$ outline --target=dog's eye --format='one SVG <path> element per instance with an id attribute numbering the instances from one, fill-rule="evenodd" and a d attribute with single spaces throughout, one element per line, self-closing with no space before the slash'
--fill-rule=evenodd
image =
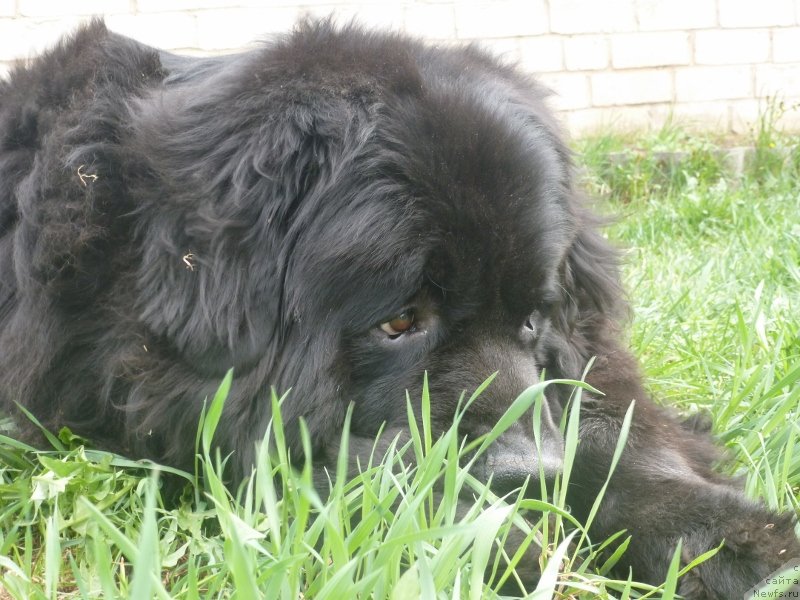
<path id="1" fill-rule="evenodd" d="M 557 299 L 553 298 L 541 298 L 537 305 L 536 309 L 539 314 L 543 316 L 551 316 L 556 308 L 557 304 Z"/>
<path id="2" fill-rule="evenodd" d="M 380 328 L 391 337 L 396 337 L 413 329 L 415 321 L 415 316 L 413 310 L 406 310 L 401 313 L 392 319 L 381 324 Z"/>

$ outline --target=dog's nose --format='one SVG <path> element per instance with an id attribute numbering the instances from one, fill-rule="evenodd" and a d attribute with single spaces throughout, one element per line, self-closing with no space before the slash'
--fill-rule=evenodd
<path id="1" fill-rule="evenodd" d="M 532 435 L 526 435 L 520 427 L 514 427 L 499 437 L 487 450 L 487 454 L 483 463 L 484 480 L 491 476 L 493 492 L 502 495 L 520 488 L 528 479 L 528 490 L 533 494 L 537 494 L 540 487 L 532 485 L 543 478 L 549 485 L 563 468 L 563 444 L 559 436 L 544 435 L 538 450 Z"/>

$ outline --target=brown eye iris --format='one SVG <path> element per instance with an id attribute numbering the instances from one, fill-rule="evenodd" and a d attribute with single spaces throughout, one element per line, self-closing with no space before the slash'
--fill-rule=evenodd
<path id="1" fill-rule="evenodd" d="M 411 330 L 415 321 L 413 311 L 409 310 L 401 313 L 389 321 L 385 322 L 380 325 L 380 328 L 390 336 L 397 336 Z"/>

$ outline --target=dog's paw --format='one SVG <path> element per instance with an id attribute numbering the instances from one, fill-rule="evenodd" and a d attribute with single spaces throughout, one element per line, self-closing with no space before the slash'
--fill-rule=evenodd
<path id="1" fill-rule="evenodd" d="M 793 559 L 800 558 L 800 545 L 794 531 L 793 521 L 790 514 L 774 515 L 762 510 L 755 510 L 746 518 L 727 524 L 723 531 L 722 547 L 717 554 L 688 572 L 681 580 L 678 592 L 687 600 L 728 600 L 732 598 L 740 598 L 749 590 Z M 701 553 L 696 543 L 700 540 L 696 537 L 686 545 L 682 559 L 686 565 Z M 706 536 L 706 549 L 714 546 Z"/>

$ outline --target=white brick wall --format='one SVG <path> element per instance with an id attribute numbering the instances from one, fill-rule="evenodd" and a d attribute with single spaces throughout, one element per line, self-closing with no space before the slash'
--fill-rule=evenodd
<path id="1" fill-rule="evenodd" d="M 800 64 L 785 65 L 760 65 L 756 67 L 756 76 L 755 83 L 757 94 L 761 96 L 780 94 L 797 99 L 800 95 Z"/>
<path id="2" fill-rule="evenodd" d="M 550 13 L 550 30 L 555 33 L 566 34 L 591 33 L 606 33 L 630 31 L 635 30 L 635 7 L 634 0 L 605 0 L 601 1 L 573 0 L 554 0 L 549 3 Z"/>
<path id="3" fill-rule="evenodd" d="M 753 66 L 713 66 L 689 67 L 677 70 L 675 74 L 676 98 L 677 103 L 719 100 L 753 98 Z"/>
<path id="4" fill-rule="evenodd" d="M 439 41 L 476 41 L 540 76 L 554 92 L 552 102 L 569 128 L 577 132 L 604 127 L 657 127 L 670 116 L 702 128 L 735 131 L 748 128 L 765 108 L 768 97 L 779 97 L 787 106 L 800 105 L 800 0 L 263 0 L 0 0 L 0 76 L 7 72 L 13 60 L 34 55 L 90 15 L 103 15 L 112 29 L 159 47 L 195 54 L 208 54 L 235 51 L 274 33 L 288 30 L 301 14 L 334 15 L 341 21 L 355 18 L 366 25 L 391 28 Z M 786 113 L 785 124 L 800 128 L 800 108 Z"/>
<path id="5" fill-rule="evenodd" d="M 197 17 L 189 13 L 174 12 L 176 13 L 130 15 L 126 14 L 112 15 L 106 17 L 106 23 L 110 29 L 124 33 L 144 43 L 159 47 L 174 49 L 196 47 L 198 42 L 197 25 Z"/>
<path id="6" fill-rule="evenodd" d="M 716 28 L 718 24 L 717 17 L 717 2 L 706 0 L 637 0 L 637 19 L 640 31 L 660 31 L 664 30 L 679 31 Z"/>
<path id="7" fill-rule="evenodd" d="M 569 37 L 564 40 L 564 53 L 566 69 L 572 71 L 593 71 L 606 69 L 610 63 L 610 43 L 607 36 L 597 35 L 582 35 Z"/>
<path id="8" fill-rule="evenodd" d="M 456 8 L 456 33 L 459 38 L 502 38 L 543 34 L 548 32 L 548 20 L 545 0 L 495 0 L 483 2 L 459 2 Z M 496 19 L 497 14 L 513 15 L 513 18 Z"/>
<path id="9" fill-rule="evenodd" d="M 564 67 L 564 55 L 562 41 L 558 36 L 537 36 L 520 40 L 519 45 L 519 61 L 522 67 L 532 72 L 541 73 L 563 71 Z"/>
<path id="10" fill-rule="evenodd" d="M 776 29 L 772 31 L 773 55 L 774 62 L 779 63 L 789 62 L 800 63 L 800 27 L 790 27 L 788 28 Z M 800 5 L 798 9 L 800 12 Z"/>
<path id="11" fill-rule="evenodd" d="M 30 56 L 42 51 L 54 42 L 59 36 L 75 27 L 82 20 L 77 17 L 66 17 L 55 21 L 50 21 L 39 23 L 22 19 L 0 19 L 0 61 L 11 61 L 16 58 Z"/>
<path id="12" fill-rule="evenodd" d="M 406 30 L 427 38 L 442 39 L 450 39 L 456 37 L 455 7 L 449 3 L 440 4 L 421 4 L 414 10 L 407 11 L 404 24 Z"/>
<path id="13" fill-rule="evenodd" d="M 17 13 L 24 17 L 54 17 L 84 15 L 125 13 L 129 11 L 130 5 L 129 0 L 74 0 L 70 1 L 50 0 L 17 0 Z"/>
<path id="14" fill-rule="evenodd" d="M 556 74 L 545 74 L 540 77 L 543 83 L 549 87 L 554 92 L 553 101 L 554 106 L 559 110 L 568 111 L 575 109 L 586 108 L 591 106 L 591 95 L 588 75 L 580 73 L 560 73 Z"/>
<path id="15" fill-rule="evenodd" d="M 627 104 L 653 104 L 661 102 L 670 102 L 673 98 L 672 75 L 666 70 L 638 70 L 632 71 L 603 72 L 591 75 L 592 104 L 599 107 L 616 106 Z"/>
<path id="16" fill-rule="evenodd" d="M 721 27 L 759 27 L 790 26 L 796 23 L 796 0 L 718 0 L 719 19 Z"/>
<path id="17" fill-rule="evenodd" d="M 16 13 L 16 9 L 15 0 L 0 0 L 0 17 L 13 17 Z"/>
<path id="18" fill-rule="evenodd" d="M 695 63 L 699 65 L 735 65 L 761 63 L 769 61 L 770 53 L 770 31 L 766 29 L 737 29 L 735 30 L 709 30 L 696 32 L 694 45 L 695 53 Z M 795 44 L 800 46 L 800 39 L 795 39 Z"/>
<path id="19" fill-rule="evenodd" d="M 691 55 L 689 39 L 689 34 L 681 31 L 675 32 L 652 32 L 628 33 L 612 36 L 611 41 L 611 65 L 616 69 L 624 69 L 638 67 L 657 67 L 689 64 Z"/>

